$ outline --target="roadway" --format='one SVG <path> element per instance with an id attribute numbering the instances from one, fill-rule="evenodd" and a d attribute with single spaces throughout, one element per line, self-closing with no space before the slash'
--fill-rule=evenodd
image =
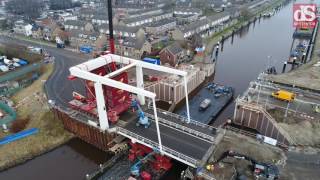
<path id="1" fill-rule="evenodd" d="M 16 44 L 20 45 L 29 46 L 40 47 L 46 50 L 50 55 L 56 57 L 54 62 L 55 66 L 54 70 L 52 74 L 46 82 L 45 85 L 47 93 L 48 98 L 55 101 L 56 105 L 64 107 L 68 107 L 67 102 L 72 99 L 72 91 L 76 90 L 77 91 L 83 94 L 84 90 L 81 80 L 77 80 L 71 81 L 67 79 L 69 72 L 69 67 L 76 65 L 88 60 L 90 57 L 87 55 L 82 54 L 73 52 L 68 50 L 60 49 L 46 45 L 40 45 L 36 43 L 4 36 L 0 36 L 0 44 Z"/>
<path id="2" fill-rule="evenodd" d="M 56 57 L 54 62 L 55 66 L 53 73 L 45 83 L 48 99 L 54 100 L 56 105 L 63 108 L 68 107 L 68 103 L 72 98 L 72 91 L 76 91 L 84 95 L 84 87 L 83 80 L 79 80 L 79 79 L 71 81 L 67 79 L 69 72 L 69 67 L 79 64 L 86 61 L 90 58 L 88 55 L 81 54 L 66 50 L 44 45 L 39 45 L 35 43 L 23 40 L 14 39 L 9 37 L 0 36 L 0 44 L 16 44 L 20 45 L 40 47 L 46 50 L 50 55 Z M 213 144 L 212 142 L 183 131 L 174 128 L 160 122 L 160 129 L 162 142 L 164 146 L 178 152 L 197 160 L 201 161 L 209 149 Z M 139 135 L 147 138 L 157 143 L 158 142 L 156 129 L 154 121 L 152 121 L 151 127 L 146 129 L 145 128 L 136 126 L 136 121 L 132 120 L 124 128 Z M 201 129 L 203 133 L 213 135 L 212 129 Z M 195 127 L 195 130 L 199 130 L 199 127 Z"/>
<path id="3" fill-rule="evenodd" d="M 160 129 L 162 145 L 173 150 L 190 157 L 199 161 L 201 161 L 204 156 L 212 145 L 212 142 L 203 139 L 184 132 L 179 131 L 173 128 L 167 126 L 159 122 L 159 129 Z M 151 124 L 149 128 L 145 128 L 141 126 L 137 127 L 136 124 L 136 120 L 127 123 L 123 128 L 134 133 L 153 141 L 154 142 L 158 143 L 157 132 L 155 122 L 151 120 Z"/>
<path id="4" fill-rule="evenodd" d="M 319 104 L 320 100 L 320 96 L 316 94 L 309 92 L 300 90 L 296 88 L 292 88 L 286 87 L 279 85 L 274 84 L 265 82 L 259 82 L 259 85 L 255 84 L 249 88 L 248 93 L 250 96 L 252 101 L 257 102 L 261 105 L 265 106 L 278 108 L 284 110 L 285 112 L 287 108 L 289 112 L 291 112 L 301 114 L 309 115 L 309 116 L 317 119 L 320 118 L 320 113 L 316 113 L 314 110 L 314 106 L 315 104 Z M 288 91 L 293 92 L 297 95 L 294 101 L 289 103 L 284 101 L 279 100 L 275 98 L 271 97 L 271 93 L 276 91 L 280 89 L 286 90 Z"/>

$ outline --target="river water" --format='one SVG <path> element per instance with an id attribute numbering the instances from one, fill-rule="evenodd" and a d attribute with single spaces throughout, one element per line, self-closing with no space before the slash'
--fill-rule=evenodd
<path id="1" fill-rule="evenodd" d="M 271 18 L 258 20 L 240 33 L 226 40 L 223 45 L 223 52 L 220 52 L 219 54 L 214 81 L 222 84 L 231 86 L 235 88 L 235 97 L 246 90 L 250 81 L 256 79 L 257 75 L 265 69 L 269 65 L 275 65 L 279 73 L 281 71 L 283 62 L 287 59 L 292 40 L 293 27 L 292 26 L 292 2 Z M 38 157 L 23 164 L 0 173 L 0 180 L 38 179 L 55 180 L 59 179 L 64 180 L 75 180 L 84 179 L 85 174 L 89 173 L 96 169 L 99 164 L 107 160 L 109 156 L 90 145 L 76 139 L 67 144 L 56 149 L 44 155 Z M 220 115 L 214 123 L 220 124 L 227 118 L 232 116 L 235 103 L 231 103 Z M 174 179 L 181 169 L 182 166 L 175 166 L 174 173 L 170 173 L 169 177 L 166 178 Z"/>
<path id="2" fill-rule="evenodd" d="M 281 73 L 284 61 L 286 61 L 289 55 L 292 41 L 292 35 L 294 30 L 292 22 L 292 3 L 284 7 L 280 11 L 270 18 L 262 18 L 251 24 L 236 35 L 224 41 L 222 50 L 218 57 L 214 82 L 226 85 L 231 86 L 235 89 L 235 98 L 246 90 L 249 84 L 249 82 L 256 79 L 259 73 L 263 71 L 269 66 L 275 66 L 278 73 Z M 234 107 L 234 103 L 231 103 L 218 117 L 214 124 L 221 124 L 227 118 L 233 116 Z M 288 65 L 287 69 L 291 67 Z"/>

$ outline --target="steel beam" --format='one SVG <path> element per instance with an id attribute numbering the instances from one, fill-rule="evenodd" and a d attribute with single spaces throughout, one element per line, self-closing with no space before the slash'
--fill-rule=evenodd
<path id="1" fill-rule="evenodd" d="M 174 74 L 182 76 L 186 76 L 187 74 L 187 72 L 179 70 L 172 68 L 167 67 L 153 64 L 141 61 L 142 60 L 137 60 L 113 54 L 109 54 L 102 56 L 102 58 L 111 59 L 112 59 L 112 61 L 124 64 L 130 64 L 136 62 L 138 66 L 140 66 L 147 69 L 150 69 L 163 72 L 166 73 Z M 95 59 L 91 60 L 89 61 L 95 61 Z"/>
<path id="2" fill-rule="evenodd" d="M 94 85 L 96 97 L 97 107 L 98 112 L 99 116 L 100 129 L 105 130 L 109 128 L 108 118 L 107 115 L 105 101 L 104 97 L 103 92 L 102 84 L 98 82 L 95 82 Z"/>
<path id="3" fill-rule="evenodd" d="M 137 67 L 136 65 L 136 84 L 137 88 L 142 89 L 144 89 L 143 73 L 142 67 L 138 65 Z M 145 96 L 143 95 L 138 95 L 138 99 L 141 105 L 144 105 L 145 103 Z"/>
<path id="4" fill-rule="evenodd" d="M 99 82 L 102 84 L 112 87 L 120 89 L 125 90 L 132 93 L 145 96 L 151 98 L 155 98 L 156 96 L 156 94 L 149 91 L 144 90 L 130 85 L 126 84 L 101 76 L 95 74 L 81 69 L 76 66 L 69 69 L 71 74 L 72 75 L 77 77 L 95 82 Z"/>
<path id="5" fill-rule="evenodd" d="M 161 154 L 163 154 L 162 145 L 161 137 L 160 135 L 159 120 L 158 120 L 156 107 L 155 98 L 152 99 L 153 104 L 154 114 L 156 124 L 157 134 L 159 146 L 159 150 Z"/>
<path id="6" fill-rule="evenodd" d="M 117 69 L 117 70 L 110 73 L 104 76 L 104 77 L 109 78 L 111 78 L 129 69 L 137 65 L 136 63 L 132 63 L 126 66 L 121 68 L 122 69 Z"/>
<path id="7" fill-rule="evenodd" d="M 186 102 L 187 116 L 188 120 L 187 123 L 190 123 L 190 116 L 189 105 L 188 96 L 187 81 L 187 76 L 184 76 L 184 84 L 185 88 L 184 86 L 185 90 L 185 96 Z"/>

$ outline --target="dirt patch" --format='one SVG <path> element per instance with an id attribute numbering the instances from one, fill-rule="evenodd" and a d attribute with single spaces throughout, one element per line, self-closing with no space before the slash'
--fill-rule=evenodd
<path id="1" fill-rule="evenodd" d="M 258 141 L 252 138 L 239 134 L 229 131 L 227 131 L 225 136 L 221 142 L 218 146 L 214 154 L 214 158 L 215 160 L 219 158 L 224 152 L 228 150 L 232 150 L 237 152 L 251 157 L 258 161 L 264 162 L 273 163 L 283 158 L 282 151 L 281 149 L 265 144 L 261 143 Z"/>
<path id="2" fill-rule="evenodd" d="M 287 116 L 285 116 L 285 111 L 282 109 L 274 108 L 272 109 L 268 109 L 267 112 L 279 123 L 294 124 L 299 123 L 303 121 L 305 121 L 304 120 L 300 118 L 297 114 L 290 112 L 287 113 Z"/>
<path id="3" fill-rule="evenodd" d="M 252 158 L 259 162 L 269 163 L 273 164 L 277 164 L 279 165 L 283 163 L 286 157 L 281 149 L 268 145 L 261 143 L 254 139 L 231 131 L 226 131 L 226 134 L 223 139 L 218 146 L 213 156 L 210 160 L 214 162 L 221 157 L 224 152 L 228 150 L 232 150 L 236 152 Z M 226 157 L 219 162 L 214 164 L 214 169 L 211 171 L 217 179 L 234 179 L 238 174 L 238 177 L 242 175 L 246 177 L 246 179 L 254 179 L 253 174 L 253 165 L 248 161 L 242 159 L 232 158 Z"/>
<path id="4" fill-rule="evenodd" d="M 297 114 L 290 112 L 287 115 L 287 117 L 285 117 L 285 112 L 284 110 L 276 109 L 271 109 L 267 111 L 270 113 L 270 114 L 278 123 L 289 135 L 294 141 L 297 144 L 295 145 L 310 146 L 318 148 L 320 147 L 320 120 L 313 119 L 313 120 L 309 119 L 305 119 L 301 117 Z"/>
<path id="5" fill-rule="evenodd" d="M 320 122 L 318 121 L 305 120 L 303 121 L 295 124 L 291 124 L 279 123 L 279 124 L 282 128 L 288 132 L 288 133 L 294 140 L 297 144 L 297 145 L 310 146 L 320 148 Z"/>

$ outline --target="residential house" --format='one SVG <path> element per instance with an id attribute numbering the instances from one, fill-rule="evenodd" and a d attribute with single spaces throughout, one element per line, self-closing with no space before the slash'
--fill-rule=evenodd
<path id="1" fill-rule="evenodd" d="M 31 24 L 27 23 L 26 23 L 22 20 L 18 20 L 20 21 L 16 21 L 14 24 L 14 28 L 13 29 L 15 33 L 20 34 L 27 36 L 31 36 L 32 34 L 32 30 L 33 26 Z"/>
<path id="2" fill-rule="evenodd" d="M 175 19 L 176 17 L 177 24 L 182 25 L 196 21 L 199 17 L 199 15 L 197 14 L 180 14 L 178 15 L 174 15 Z"/>
<path id="3" fill-rule="evenodd" d="M 32 33 L 32 37 L 38 39 L 44 38 L 43 37 L 43 32 L 42 27 L 39 26 L 35 24 L 34 26 L 33 24 Z"/>
<path id="4" fill-rule="evenodd" d="M 103 24 L 107 24 L 109 23 L 108 18 L 109 17 L 105 14 L 95 14 L 92 18 L 91 20 L 92 24 L 102 25 Z"/>
<path id="5" fill-rule="evenodd" d="M 100 34 L 100 35 L 96 41 L 95 42 L 95 48 L 96 52 L 107 51 L 105 50 L 109 49 L 109 42 L 106 34 Z"/>
<path id="6" fill-rule="evenodd" d="M 137 38 L 127 37 L 120 40 L 115 41 L 116 53 L 121 55 L 124 56 L 136 59 L 141 59 L 142 55 L 145 53 L 150 53 L 151 51 L 151 44 L 145 39 L 147 38 Z"/>
<path id="7" fill-rule="evenodd" d="M 71 33 L 69 32 L 64 31 L 58 27 L 58 28 L 55 29 L 52 33 L 51 39 L 54 40 L 58 37 L 58 38 L 64 42 L 68 41 L 69 39 L 70 41 L 70 37 Z"/>
<path id="8" fill-rule="evenodd" d="M 72 21 L 78 20 L 78 17 L 75 15 L 73 15 L 69 13 L 64 13 L 66 14 L 61 14 L 60 17 L 61 20 L 65 22 L 69 20 L 74 20 Z"/>
<path id="9" fill-rule="evenodd" d="M 163 10 L 160 8 L 150 8 L 148 9 L 144 9 L 131 11 L 127 11 L 126 16 L 125 14 L 125 18 L 133 18 L 141 16 L 150 15 L 154 15 L 163 13 Z"/>
<path id="10" fill-rule="evenodd" d="M 168 63 L 169 64 L 174 67 L 180 63 L 181 62 L 182 62 L 186 54 L 186 51 L 181 47 L 179 43 L 174 43 L 166 47 L 160 51 L 160 60 L 162 64 Z"/>
<path id="11" fill-rule="evenodd" d="M 94 15 L 98 12 L 103 12 L 103 10 L 90 8 L 83 8 L 78 11 L 78 15 L 79 19 L 83 20 L 87 20 L 88 21 L 92 19 Z M 105 13 L 106 11 L 107 13 L 106 8 L 103 8 L 105 9 Z"/>
<path id="12" fill-rule="evenodd" d="M 94 29 L 93 25 L 89 22 L 78 20 L 69 20 L 65 22 L 64 25 L 65 30 L 69 31 L 72 30 L 89 31 L 93 31 Z"/>
<path id="13" fill-rule="evenodd" d="M 151 15 L 137 16 L 139 17 L 129 18 L 125 19 L 119 22 L 119 24 L 130 26 L 130 27 L 141 26 L 145 24 L 151 23 L 165 19 L 173 17 L 173 16 L 172 12 L 163 12 L 163 13 Z"/>
<path id="14" fill-rule="evenodd" d="M 195 34 L 200 34 L 201 36 L 202 37 L 209 36 L 214 32 L 216 28 L 225 23 L 231 18 L 229 14 L 230 13 L 219 13 L 219 14 L 212 16 L 206 17 L 191 23 L 175 28 L 175 30 L 171 32 L 172 36 L 175 40 L 182 40 L 186 38 L 188 38 Z"/>
<path id="15" fill-rule="evenodd" d="M 198 15 L 198 16 L 202 15 L 202 10 L 200 9 L 194 8 L 190 8 L 176 7 L 173 12 L 175 16 L 176 15 Z"/>
<path id="16" fill-rule="evenodd" d="M 145 26 L 146 32 L 146 33 L 151 34 L 161 34 L 167 31 L 175 28 L 176 26 L 176 22 L 175 20 L 171 18 L 172 19 L 165 19 L 149 24 Z"/>
<path id="17" fill-rule="evenodd" d="M 43 38 L 49 41 L 51 40 L 55 40 L 52 38 L 52 34 L 55 29 L 60 28 L 58 25 L 53 19 L 49 18 L 44 18 L 46 19 L 41 19 L 36 21 L 36 23 L 40 28 L 41 26 L 42 32 L 42 34 Z"/>
<path id="18" fill-rule="evenodd" d="M 100 33 L 93 31 L 85 31 L 74 29 L 72 30 L 70 30 L 70 45 L 74 47 L 79 47 L 83 45 L 89 45 L 93 47 L 95 46 L 95 43 L 98 38 L 99 38 L 100 34 Z"/>
<path id="19" fill-rule="evenodd" d="M 145 33 L 145 31 L 140 27 L 130 27 L 122 25 L 115 25 L 113 28 L 113 32 L 115 36 L 127 37 L 136 38 L 143 37 Z M 103 24 L 100 26 L 98 26 L 98 29 L 100 33 L 109 34 L 109 25 L 107 24 Z"/>

